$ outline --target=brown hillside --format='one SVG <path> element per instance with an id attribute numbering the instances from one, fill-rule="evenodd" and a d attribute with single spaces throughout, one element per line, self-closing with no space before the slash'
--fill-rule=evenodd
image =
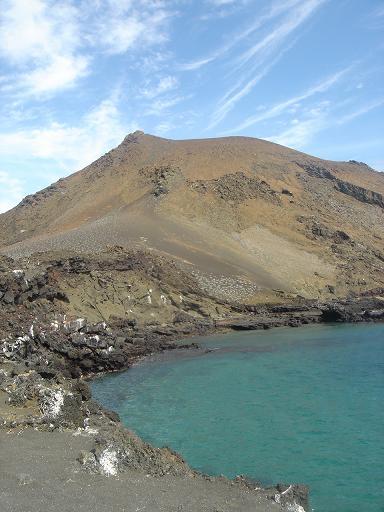
<path id="1" fill-rule="evenodd" d="M 302 295 L 308 297 L 339 295 L 384 286 L 384 176 L 361 163 L 325 161 L 266 141 L 242 137 L 182 141 L 168 140 L 136 132 L 127 136 L 120 145 L 86 168 L 25 199 L 14 209 L 0 216 L 0 246 L 5 253 L 16 258 L 47 250 L 90 252 L 103 250 L 107 245 L 142 247 L 172 256 L 184 270 L 190 271 L 202 287 L 212 294 L 236 300 L 260 301 L 285 296 Z"/>

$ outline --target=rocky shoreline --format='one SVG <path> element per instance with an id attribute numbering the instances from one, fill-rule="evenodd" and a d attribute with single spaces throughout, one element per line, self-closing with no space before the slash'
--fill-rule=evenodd
<path id="1" fill-rule="evenodd" d="M 240 477 L 233 482 L 201 476 L 188 467 L 181 457 L 167 448 L 157 449 L 144 442 L 122 425 L 116 413 L 105 409 L 93 400 L 87 380 L 102 373 L 125 370 L 140 358 L 153 353 L 197 346 L 191 343 L 181 344 L 181 339 L 226 330 L 257 329 L 325 322 L 371 322 L 384 320 L 384 289 L 324 302 L 300 298 L 279 304 L 236 304 L 207 297 L 190 277 L 160 258 L 117 249 L 96 260 L 76 257 L 54 258 L 40 255 L 33 260 L 16 262 L 4 256 L 0 262 L 0 428 L 2 442 L 13 445 L 16 452 L 21 440 L 38 431 L 45 439 L 62 434 L 68 444 L 73 439 L 84 439 L 84 449 L 79 449 L 74 461 L 74 479 L 88 481 L 89 475 L 104 475 L 125 479 L 134 472 L 153 478 L 174 478 L 176 487 L 186 480 L 191 488 L 204 480 L 212 491 L 212 485 L 223 485 L 229 494 L 241 492 L 260 506 L 251 510 L 288 510 L 295 511 L 309 510 L 308 489 L 300 485 L 278 485 L 264 490 L 259 483 Z M 123 308 L 137 311 L 136 318 L 124 317 L 112 313 L 106 320 L 105 310 L 124 300 L 112 272 L 118 272 L 120 280 L 129 279 L 129 305 Z M 77 290 L 85 291 L 87 285 L 99 296 L 110 297 L 97 304 L 88 290 L 89 304 Z M 198 510 L 248 510 L 248 508 L 215 508 L 212 503 Z M 9 510 L 17 510 L 17 494 L 8 496 L 11 504 Z M 182 505 L 174 510 L 195 510 L 194 506 Z M 156 508 L 142 510 L 164 510 L 159 502 Z M 155 300 L 159 308 L 158 316 L 154 306 Z M 113 297 L 108 296 L 113 287 Z"/>

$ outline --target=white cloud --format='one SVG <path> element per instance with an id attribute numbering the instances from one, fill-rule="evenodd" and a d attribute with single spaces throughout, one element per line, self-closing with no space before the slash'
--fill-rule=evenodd
<path id="1" fill-rule="evenodd" d="M 76 10 L 68 4 L 54 3 L 49 4 L 43 0 L 6 0 L 2 0 L 1 16 L 0 51 L 3 56 L 18 64 L 26 64 L 30 59 L 37 60 L 43 60 L 61 54 L 74 53 L 80 42 L 76 20 Z"/>
<path id="2" fill-rule="evenodd" d="M 117 107 L 117 100 L 112 98 L 102 102 L 81 119 L 80 123 L 76 125 L 68 125 L 60 123 L 52 123 L 46 127 L 30 130 L 22 130 L 0 135 L 0 155 L 28 155 L 28 158 L 54 161 L 65 172 L 73 171 L 88 164 L 121 141 L 128 132 L 133 131 L 137 128 L 136 123 L 123 123 Z"/>
<path id="3" fill-rule="evenodd" d="M 44 67 L 43 66 L 23 75 L 20 77 L 23 82 L 23 87 L 27 87 L 32 93 L 36 94 L 47 93 L 65 88 L 71 86 L 81 77 L 86 75 L 88 71 L 88 59 L 79 56 L 75 58 L 68 56 L 58 56 L 53 59 Z"/>
<path id="4" fill-rule="evenodd" d="M 80 37 L 81 31 L 77 21 L 78 11 L 71 4 L 59 2 L 54 3 L 43 0 L 3 0 L 0 16 L 0 57 L 12 66 L 14 75 L 11 84 L 5 90 L 15 89 L 27 91 L 31 94 L 39 94 L 59 90 L 72 85 L 82 76 L 88 72 L 89 59 L 80 53 L 81 41 Z"/>
<path id="5" fill-rule="evenodd" d="M 141 2 L 110 0 L 105 0 L 97 3 L 93 23 L 88 36 L 93 45 L 103 48 L 110 54 L 123 54 L 135 46 L 141 49 L 147 45 L 159 45 L 168 40 L 167 28 L 169 20 L 174 13 L 169 8 L 173 2 L 165 2 L 157 0 L 142 0 Z M 87 10 L 94 10 L 91 2 Z"/>
<path id="6" fill-rule="evenodd" d="M 107 20 L 101 19 L 99 26 L 99 31 L 94 34 L 95 38 L 104 46 L 109 53 L 116 54 L 125 53 L 137 43 L 144 44 L 160 44 L 168 39 L 164 31 L 162 31 L 163 25 L 169 15 L 164 11 L 160 11 L 156 13 L 145 13 L 145 16 L 140 17 L 134 14 L 129 14 L 122 18 L 112 17 Z"/>
<path id="7" fill-rule="evenodd" d="M 164 2 L 153 0 L 144 0 L 140 2 L 105 0 L 80 0 L 75 2 L 70 0 L 2 0 L 0 12 L 0 58 L 9 65 L 8 83 L 2 86 L 2 92 L 20 96 L 38 96 L 51 94 L 74 85 L 83 77 L 91 72 L 91 66 L 97 61 L 95 53 L 124 54 L 134 47 L 140 51 L 145 46 L 158 46 L 167 40 L 168 19 L 173 15 Z"/>
<path id="8" fill-rule="evenodd" d="M 316 115 L 311 118 L 302 121 L 296 120 L 290 127 L 279 134 L 272 136 L 265 137 L 265 139 L 286 146 L 301 149 L 312 140 L 313 136 L 324 128 L 325 124 L 325 119 L 320 115 Z"/>
<path id="9" fill-rule="evenodd" d="M 177 78 L 173 76 L 165 76 L 159 79 L 156 85 L 147 87 L 141 90 L 141 95 L 147 98 L 151 99 L 177 88 L 178 84 Z"/>
<path id="10" fill-rule="evenodd" d="M 146 110 L 145 109 L 144 115 L 148 115 L 159 116 L 165 114 L 163 113 L 186 99 L 188 97 L 180 96 L 161 98 L 154 100 Z"/>
<path id="11" fill-rule="evenodd" d="M 25 194 L 22 181 L 17 178 L 12 177 L 10 173 L 5 171 L 0 171 L 0 214 L 10 209 L 18 203 L 23 198 Z"/>

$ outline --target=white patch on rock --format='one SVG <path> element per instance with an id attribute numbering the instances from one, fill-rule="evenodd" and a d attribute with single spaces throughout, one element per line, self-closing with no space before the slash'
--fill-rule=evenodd
<path id="1" fill-rule="evenodd" d="M 88 426 L 86 426 L 83 428 L 78 427 L 76 431 L 74 431 L 72 435 L 75 437 L 80 436 L 82 436 L 87 437 L 96 435 L 100 432 L 96 429 Z"/>
<path id="2" fill-rule="evenodd" d="M 24 275 L 24 271 L 20 269 L 16 269 L 12 271 L 16 276 L 17 277 L 22 277 Z"/>
<path id="3" fill-rule="evenodd" d="M 60 414 L 62 407 L 64 403 L 64 399 L 65 395 L 64 390 L 60 389 L 52 389 L 44 388 L 40 390 L 40 409 L 42 413 L 43 417 L 47 418 L 52 419 L 56 418 Z"/>
<path id="4" fill-rule="evenodd" d="M 28 335 L 24 335 L 26 336 L 19 337 L 15 340 L 9 340 L 5 339 L 1 340 L 2 344 L 1 350 L 4 356 L 8 358 L 10 358 L 15 354 L 19 352 L 25 345 L 26 342 L 30 341 L 30 337 Z"/>
<path id="5" fill-rule="evenodd" d="M 160 299 L 163 304 L 165 305 L 167 303 L 167 299 L 165 295 L 160 295 Z"/>
<path id="6" fill-rule="evenodd" d="M 287 505 L 286 510 L 288 512 L 305 512 L 305 509 L 300 505 L 295 502 L 291 504 L 289 504 Z"/>
<path id="7" fill-rule="evenodd" d="M 68 332 L 73 332 L 80 331 L 86 324 L 86 320 L 83 318 L 78 318 L 78 319 L 71 321 L 66 321 L 64 318 L 63 327 L 64 325 L 64 330 Z"/>
<path id="8" fill-rule="evenodd" d="M 101 454 L 99 458 L 99 462 L 103 473 L 108 476 L 113 476 L 117 474 L 117 470 L 118 460 L 116 451 L 115 451 L 110 448 L 106 448 Z"/>
<path id="9" fill-rule="evenodd" d="M 55 331 L 57 331 L 59 328 L 59 322 L 56 320 L 51 323 L 51 328 Z"/>

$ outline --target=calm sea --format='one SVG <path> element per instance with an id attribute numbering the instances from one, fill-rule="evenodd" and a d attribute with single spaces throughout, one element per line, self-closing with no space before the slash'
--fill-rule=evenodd
<path id="1" fill-rule="evenodd" d="M 177 356 L 173 353 L 147 360 L 124 373 L 105 377 L 92 383 L 95 397 L 108 407 L 118 411 L 126 425 L 157 447 L 167 445 L 180 453 L 192 467 L 209 474 L 222 474 L 232 477 L 239 474 L 246 474 L 267 484 L 275 482 L 300 482 L 310 485 L 312 508 L 317 512 L 384 512 L 384 324 L 367 325 L 329 325 L 276 329 L 270 331 L 237 333 L 199 339 L 200 344 L 216 350 L 207 354 L 185 353 Z"/>

